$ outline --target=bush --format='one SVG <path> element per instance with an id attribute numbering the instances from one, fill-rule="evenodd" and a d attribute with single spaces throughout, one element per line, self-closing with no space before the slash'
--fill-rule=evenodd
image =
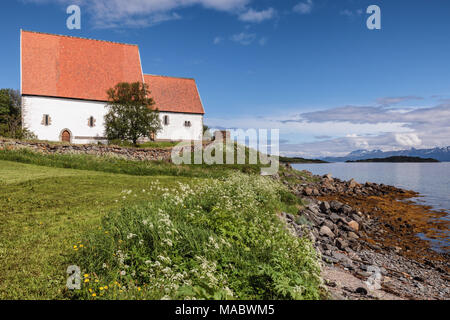
<path id="1" fill-rule="evenodd" d="M 280 196 L 286 191 L 282 185 L 268 178 L 251 176 L 235 173 L 224 179 L 208 181 L 192 189 L 186 185 L 179 184 L 179 192 L 164 195 L 160 201 L 144 203 L 112 212 L 105 217 L 97 232 L 86 235 L 86 239 L 75 245 L 69 263 L 79 265 L 83 270 L 83 289 L 68 294 L 73 298 L 84 299 L 91 298 L 114 299 L 319 299 L 320 270 L 315 251 L 308 240 L 295 237 L 275 214 L 282 205 Z M 160 188 L 155 182 L 154 188 Z"/>

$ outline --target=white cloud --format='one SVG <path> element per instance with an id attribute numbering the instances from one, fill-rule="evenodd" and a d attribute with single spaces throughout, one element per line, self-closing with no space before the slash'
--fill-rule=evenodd
<path id="1" fill-rule="evenodd" d="M 391 105 L 396 104 L 407 101 L 416 100 L 421 100 L 425 99 L 423 97 L 415 96 L 404 96 L 400 97 L 387 97 L 379 98 L 377 99 L 377 103 L 381 105 Z"/>
<path id="2" fill-rule="evenodd" d="M 231 36 L 230 39 L 231 40 L 235 42 L 239 43 L 242 45 L 250 45 L 256 38 L 256 34 L 252 33 L 240 32 L 242 33 L 236 34 Z"/>
<path id="3" fill-rule="evenodd" d="M 351 17 L 355 16 L 359 16 L 363 14 L 363 10 L 362 9 L 358 9 L 354 11 L 347 9 L 345 9 L 340 11 L 340 14 L 346 16 Z"/>
<path id="4" fill-rule="evenodd" d="M 219 44 L 223 42 L 223 38 L 218 36 L 214 38 L 213 42 L 215 45 Z"/>
<path id="5" fill-rule="evenodd" d="M 420 146 L 420 145 L 422 141 L 421 140 L 416 133 L 408 133 L 406 134 L 395 134 L 395 140 L 400 144 L 398 145 L 409 147 Z"/>
<path id="6" fill-rule="evenodd" d="M 164 21 L 181 18 L 173 11 L 194 6 L 200 6 L 209 9 L 227 12 L 235 14 L 239 14 L 245 10 L 247 6 L 252 0 L 97 0 L 93 1 L 89 0 L 21 0 L 22 2 L 40 4 L 54 3 L 63 5 L 78 4 L 82 6 L 82 13 L 87 13 L 92 16 L 94 26 L 102 28 L 108 28 L 122 26 L 146 26 L 155 24 Z"/>
<path id="7" fill-rule="evenodd" d="M 274 18 L 276 14 L 276 10 L 272 8 L 269 8 L 265 10 L 259 11 L 255 10 L 251 8 L 247 10 L 249 11 L 244 12 L 239 15 L 239 20 L 246 22 L 260 23 L 260 22 Z"/>
<path id="8" fill-rule="evenodd" d="M 305 2 L 301 2 L 294 6 L 293 11 L 297 13 L 304 14 L 308 14 L 312 12 L 313 6 L 313 1 L 311 0 L 306 0 Z"/>
<path id="9" fill-rule="evenodd" d="M 448 146 L 450 139 L 450 104 L 442 104 L 434 107 L 426 107 L 404 108 L 399 112 L 390 108 L 378 107 L 344 107 L 299 114 L 290 114 L 260 117 L 250 116 L 231 119 L 206 118 L 206 123 L 213 126 L 227 128 L 253 128 L 280 129 L 280 137 L 285 140 L 289 137 L 289 142 L 284 142 L 279 146 L 283 154 L 310 157 L 343 156 L 354 150 L 361 149 L 371 150 L 378 149 L 385 151 L 402 150 L 413 147 L 418 148 L 431 148 L 437 146 Z"/>

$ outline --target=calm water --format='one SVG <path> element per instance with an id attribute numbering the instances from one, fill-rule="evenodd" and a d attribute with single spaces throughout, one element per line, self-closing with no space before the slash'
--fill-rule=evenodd
<path id="1" fill-rule="evenodd" d="M 293 167 L 299 170 L 307 170 L 315 174 L 322 175 L 330 173 L 334 177 L 346 180 L 354 179 L 360 183 L 370 182 L 381 183 L 419 192 L 423 197 L 416 199 L 421 202 L 432 206 L 436 209 L 440 209 L 450 213 L 450 162 L 443 163 L 341 163 L 319 164 L 293 164 Z"/>
<path id="2" fill-rule="evenodd" d="M 430 205 L 434 208 L 447 212 L 448 214 L 444 219 L 450 220 L 450 162 L 444 163 L 341 163 L 319 164 L 293 164 L 292 166 L 298 170 L 308 170 L 314 174 L 321 175 L 331 173 L 333 177 L 339 178 L 345 180 L 354 179 L 360 183 L 370 182 L 381 183 L 419 192 L 422 197 L 415 199 L 418 203 Z M 450 245 L 450 230 L 447 237 L 441 241 L 431 240 L 434 248 L 439 251 L 444 247 Z M 422 234 L 422 238 L 427 239 Z"/>

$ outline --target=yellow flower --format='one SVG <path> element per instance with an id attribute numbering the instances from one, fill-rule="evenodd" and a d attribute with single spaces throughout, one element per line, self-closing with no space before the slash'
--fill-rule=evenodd
<path id="1" fill-rule="evenodd" d="M 108 290 L 108 286 L 104 286 L 104 289 L 107 290 Z"/>
<path id="2" fill-rule="evenodd" d="M 84 281 L 85 283 L 89 282 L 89 279 L 85 279 Z"/>
<path id="3" fill-rule="evenodd" d="M 74 245 L 73 248 L 76 249 L 77 249 L 77 245 Z"/>
<path id="4" fill-rule="evenodd" d="M 89 277 L 89 274 L 84 274 L 84 277 L 87 278 Z"/>
<path id="5" fill-rule="evenodd" d="M 82 248 L 84 247 L 83 244 L 80 244 L 79 247 Z"/>
<path id="6" fill-rule="evenodd" d="M 139 290 L 137 291 L 141 291 L 141 288 L 140 287 L 136 288 Z"/>
<path id="7" fill-rule="evenodd" d="M 90 288 L 89 287 L 89 292 L 93 293 L 91 292 L 94 291 Z"/>
<path id="8" fill-rule="evenodd" d="M 96 293 L 94 293 L 93 292 L 92 297 L 96 297 Z"/>
<path id="9" fill-rule="evenodd" d="M 98 289 L 102 290 L 105 288 L 101 287 Z"/>
<path id="10" fill-rule="evenodd" d="M 97 279 L 95 279 L 95 282 L 98 283 L 100 281 Z"/>

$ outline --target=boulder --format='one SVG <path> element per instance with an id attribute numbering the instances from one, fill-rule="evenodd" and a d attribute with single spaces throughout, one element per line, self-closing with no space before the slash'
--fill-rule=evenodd
<path id="1" fill-rule="evenodd" d="M 358 239 L 359 237 L 356 233 L 351 231 L 352 232 L 348 232 L 348 238 L 353 239 Z"/>
<path id="2" fill-rule="evenodd" d="M 320 204 L 320 209 L 321 211 L 326 213 L 327 212 L 330 210 L 330 204 L 328 202 L 324 201 Z"/>
<path id="3" fill-rule="evenodd" d="M 330 202 L 330 206 L 332 211 L 337 212 L 340 210 L 343 205 L 342 203 L 336 200 L 334 200 Z"/>
<path id="4" fill-rule="evenodd" d="M 354 231 L 358 232 L 359 230 L 359 224 L 355 221 L 353 220 L 348 223 L 348 224 Z"/>
<path id="5" fill-rule="evenodd" d="M 336 246 L 341 250 L 345 250 L 348 246 L 348 242 L 345 240 L 341 238 L 337 238 L 339 239 L 336 239 Z"/>
<path id="6" fill-rule="evenodd" d="M 359 182 L 358 184 L 354 179 L 351 179 L 348 184 L 349 188 L 361 187 L 360 186 Z"/>
<path id="7" fill-rule="evenodd" d="M 335 236 L 333 232 L 332 232 L 330 228 L 324 225 L 320 228 L 319 234 L 323 236 L 326 236 L 330 238 L 334 238 Z"/>

